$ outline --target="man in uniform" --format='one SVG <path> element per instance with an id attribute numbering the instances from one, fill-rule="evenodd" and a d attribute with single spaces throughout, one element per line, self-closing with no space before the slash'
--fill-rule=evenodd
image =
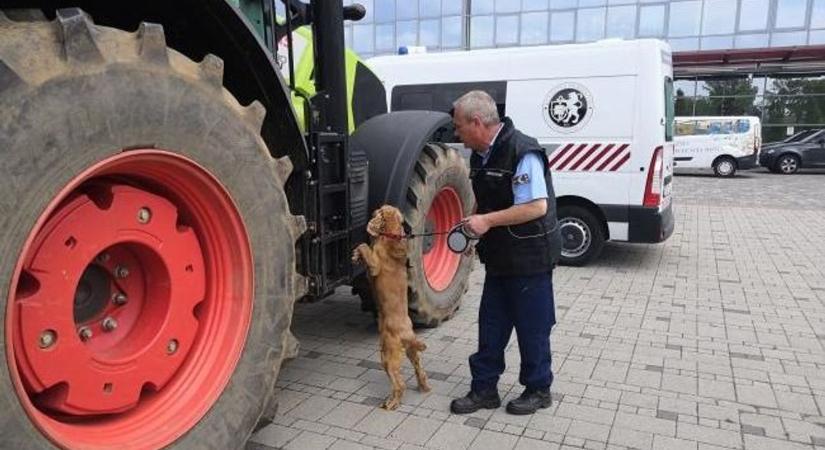
<path id="1" fill-rule="evenodd" d="M 515 129 L 510 118 L 500 120 L 494 100 L 483 91 L 471 91 L 454 102 L 453 122 L 458 136 L 473 152 L 470 163 L 472 183 L 477 203 L 477 213 L 466 218 L 466 229 L 481 237 L 476 248 L 486 273 L 479 313 L 479 350 L 469 358 L 472 379 L 471 390 L 466 396 L 452 401 L 450 410 L 456 414 L 472 413 L 482 408 L 498 408 L 501 403 L 497 388 L 498 381 L 505 368 L 505 348 L 515 327 L 521 359 L 519 382 L 526 387 L 520 397 L 507 403 L 507 412 L 514 414 L 529 414 L 551 405 L 550 387 L 553 377 L 551 370 L 550 331 L 555 322 L 552 271 L 560 254 L 561 240 L 556 217 L 556 207 L 546 154 L 537 141 Z"/>

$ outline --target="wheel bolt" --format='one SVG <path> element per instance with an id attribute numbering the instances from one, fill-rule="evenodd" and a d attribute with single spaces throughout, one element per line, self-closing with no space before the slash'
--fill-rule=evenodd
<path id="1" fill-rule="evenodd" d="M 111 317 L 107 317 L 102 321 L 101 325 L 104 331 L 109 332 L 110 332 L 116 329 L 118 325 L 116 320 Z"/>
<path id="2" fill-rule="evenodd" d="M 115 273 L 116 277 L 121 278 L 125 278 L 129 276 L 129 271 L 127 267 L 123 266 L 117 266 L 115 270 Z"/>
<path id="3" fill-rule="evenodd" d="M 96 259 L 98 263 L 103 263 L 107 262 L 110 258 L 110 257 L 108 253 L 102 253 L 98 255 Z"/>
<path id="4" fill-rule="evenodd" d="M 85 342 L 86 341 L 92 338 L 93 334 L 92 329 L 87 326 L 83 326 L 78 329 L 78 334 L 81 340 Z"/>
<path id="5" fill-rule="evenodd" d="M 137 215 L 137 219 L 139 223 L 144 224 L 148 223 L 151 220 L 152 214 L 150 209 L 146 207 L 141 207 L 143 208 L 140 208 Z"/>
<path id="6" fill-rule="evenodd" d="M 117 306 L 121 306 L 125 305 L 128 301 L 128 297 L 125 294 L 121 293 L 114 293 L 112 296 L 112 302 Z"/>
<path id="7" fill-rule="evenodd" d="M 41 333 L 39 340 L 39 345 L 41 349 L 46 349 L 54 345 L 56 341 L 56 333 L 52 330 L 46 330 Z"/>
<path id="8" fill-rule="evenodd" d="M 167 353 L 170 355 L 174 354 L 177 350 L 179 346 L 179 344 L 177 340 L 176 339 L 172 339 L 168 342 L 167 347 Z"/>

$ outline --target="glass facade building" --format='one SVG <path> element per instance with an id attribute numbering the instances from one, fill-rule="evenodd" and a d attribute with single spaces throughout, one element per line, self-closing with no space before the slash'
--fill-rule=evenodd
<path id="1" fill-rule="evenodd" d="M 668 41 L 676 54 L 689 52 L 825 45 L 825 0 L 355 0 L 366 7 L 367 15 L 362 21 L 345 25 L 346 44 L 364 57 L 396 53 L 401 46 L 423 46 L 430 52 L 469 49 L 590 42 L 608 38 L 658 38 Z M 792 132 L 814 127 L 825 128 L 825 79 L 817 73 L 795 72 L 791 74 L 756 69 L 751 72 L 716 70 L 682 73 L 676 67 L 676 106 L 678 115 L 755 115 L 762 118 L 764 141 L 779 139 Z"/>
<path id="2" fill-rule="evenodd" d="M 675 51 L 779 47 L 825 44 L 825 0 L 358 0 L 369 12 L 362 21 L 346 26 L 347 43 L 364 57 L 395 53 L 400 46 L 426 46 L 429 51 L 587 42 L 608 38 L 629 39 L 651 37 L 667 40 Z"/>

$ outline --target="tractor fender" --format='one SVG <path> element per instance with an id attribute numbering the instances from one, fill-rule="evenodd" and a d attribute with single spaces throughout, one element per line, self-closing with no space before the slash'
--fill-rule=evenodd
<path id="1" fill-rule="evenodd" d="M 369 163 L 368 212 L 373 211 L 384 203 L 398 207 L 402 206 L 409 181 L 420 154 L 425 145 L 439 129 L 448 125 L 451 121 L 451 116 L 442 112 L 409 110 L 387 113 L 370 118 L 354 131 L 350 139 L 352 151 L 365 153 Z"/>

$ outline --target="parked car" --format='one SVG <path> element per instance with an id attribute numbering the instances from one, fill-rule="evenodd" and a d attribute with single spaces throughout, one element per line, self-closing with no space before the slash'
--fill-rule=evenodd
<path id="1" fill-rule="evenodd" d="M 761 166 L 765 167 L 775 173 L 790 174 L 796 173 L 800 168 L 825 167 L 825 130 L 816 130 L 801 139 L 765 148 L 760 154 L 759 162 Z"/>
<path id="2" fill-rule="evenodd" d="M 806 130 L 800 131 L 791 135 L 780 141 L 776 141 L 762 144 L 761 150 L 763 151 L 768 149 L 777 147 L 786 144 L 794 142 L 798 142 L 816 132 L 820 130 L 817 129 L 810 129 Z"/>

